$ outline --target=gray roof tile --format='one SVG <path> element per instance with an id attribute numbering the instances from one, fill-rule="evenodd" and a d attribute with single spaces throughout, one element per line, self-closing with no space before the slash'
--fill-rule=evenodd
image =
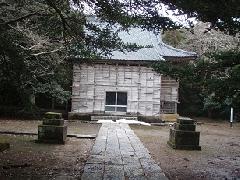
<path id="1" fill-rule="evenodd" d="M 158 35 L 157 35 L 150 31 L 144 30 L 140 28 L 131 28 L 128 32 L 126 31 L 120 31 L 119 33 L 119 37 L 126 43 L 135 43 L 142 46 L 147 46 L 147 48 L 142 48 L 136 51 L 126 52 L 115 51 L 111 54 L 113 55 L 107 58 L 113 59 L 132 60 L 149 60 L 153 61 L 164 60 L 164 57 L 192 57 L 196 57 L 197 54 L 193 52 L 190 52 L 179 49 L 174 48 L 162 42 L 160 34 Z"/>
<path id="2" fill-rule="evenodd" d="M 146 47 L 139 49 L 136 51 L 125 52 L 117 51 L 113 51 L 111 56 L 107 56 L 102 58 L 105 59 L 120 60 L 137 61 L 156 61 L 165 60 L 165 59 L 170 57 L 177 58 L 186 58 L 184 57 L 196 59 L 197 55 L 195 52 L 189 52 L 184 50 L 178 49 L 166 44 L 162 41 L 160 33 L 156 35 L 156 34 L 151 31 L 145 30 L 142 29 L 137 27 L 133 27 L 126 31 L 123 30 L 118 33 L 119 37 L 121 38 L 124 43 L 137 43 L 135 44 Z M 104 28 L 106 25 L 106 23 L 99 21 L 97 17 L 93 16 L 89 16 L 88 19 L 89 22 L 93 23 L 98 26 Z M 113 27 L 114 30 L 117 27 Z"/>

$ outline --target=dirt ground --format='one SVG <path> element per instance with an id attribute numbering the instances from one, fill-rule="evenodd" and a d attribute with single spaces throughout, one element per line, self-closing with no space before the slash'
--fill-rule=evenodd
<path id="1" fill-rule="evenodd" d="M 67 142 L 63 145 L 39 144 L 34 142 L 37 138 L 37 136 L 32 136 L 12 135 L 0 134 L 0 139 L 4 139 L 10 143 L 10 149 L 0 153 L 0 179 L 11 179 L 15 180 L 16 179 L 20 180 L 33 179 L 80 179 L 83 169 L 85 163 L 94 142 L 94 139 L 86 139 L 68 138 Z M 32 132 L 37 132 L 37 125 L 41 123 L 40 121 L 13 121 L 0 120 L 0 131 Z M 89 134 L 97 134 L 101 124 L 91 124 L 75 122 L 70 122 L 68 125 L 68 133 Z"/>
<path id="2" fill-rule="evenodd" d="M 42 122 L 43 121 L 33 120 L 1 120 L 0 118 L 0 132 L 3 131 L 8 131 L 13 132 L 11 131 L 17 132 L 36 133 L 37 133 L 38 129 L 38 124 L 39 126 Z M 68 134 L 85 134 L 87 135 L 92 134 L 97 134 L 98 131 L 101 126 L 100 124 L 83 123 L 80 121 L 65 121 L 65 125 L 66 123 L 68 127 Z"/>
<path id="3" fill-rule="evenodd" d="M 200 119 L 197 121 L 205 123 L 197 126 L 197 131 L 201 131 L 200 138 L 200 144 L 203 150 L 199 151 L 195 151 L 175 150 L 166 145 L 169 138 L 169 126 L 145 126 L 131 125 L 131 127 L 141 140 L 145 146 L 150 151 L 151 155 L 160 166 L 170 180 L 180 179 L 184 180 L 213 179 L 240 179 L 240 123 L 234 124 L 233 128 L 229 128 L 229 123 L 225 122 L 213 122 Z"/>
<path id="4" fill-rule="evenodd" d="M 234 128 L 230 128 L 228 123 L 224 122 L 213 122 L 200 119 L 204 124 L 197 126 L 197 130 L 201 132 L 200 139 L 200 144 L 202 147 L 202 151 L 194 151 L 174 150 L 167 146 L 167 141 L 169 137 L 169 126 L 147 126 L 131 125 L 132 128 L 150 152 L 152 156 L 158 163 L 170 180 L 173 179 L 195 180 L 200 179 L 240 179 L 240 123 L 234 124 Z M 0 153 L 0 179 L 50 179 L 80 179 L 83 168 L 90 151 L 95 139 L 86 139 L 68 138 L 66 145 L 60 145 L 38 144 L 33 141 L 37 139 L 37 136 L 32 136 L 12 135 L 0 134 L 0 138 L 8 141 L 11 145 L 10 149 Z M 0 131 L 30 132 L 37 133 L 37 127 L 42 121 L 28 121 L 6 120 L 0 120 Z M 87 134 L 97 134 L 101 124 L 96 124 L 82 123 L 73 121 L 68 123 L 68 133 Z"/>

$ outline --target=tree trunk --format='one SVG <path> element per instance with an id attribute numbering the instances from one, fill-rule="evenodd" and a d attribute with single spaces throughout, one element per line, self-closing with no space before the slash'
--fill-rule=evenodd
<path id="1" fill-rule="evenodd" d="M 208 109 L 208 118 L 212 118 L 212 109 Z"/>
<path id="2" fill-rule="evenodd" d="M 29 101 L 31 106 L 35 106 L 36 105 L 35 102 L 36 104 L 35 99 L 35 93 L 34 95 L 33 93 L 29 95 Z"/>
<path id="3" fill-rule="evenodd" d="M 52 98 L 51 109 L 54 110 L 55 108 L 55 100 L 56 99 Z"/>

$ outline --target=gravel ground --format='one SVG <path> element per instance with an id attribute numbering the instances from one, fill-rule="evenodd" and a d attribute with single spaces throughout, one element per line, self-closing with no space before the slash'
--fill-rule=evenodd
<path id="1" fill-rule="evenodd" d="M 151 153 L 151 155 L 163 170 L 170 180 L 177 179 L 188 180 L 209 179 L 240 179 L 240 123 L 234 125 L 233 129 L 229 127 L 229 123 L 208 121 L 201 120 L 205 123 L 197 126 L 197 130 L 201 132 L 200 137 L 200 144 L 203 150 L 199 151 L 195 151 L 175 150 L 166 145 L 169 138 L 169 126 L 145 126 L 131 125 L 131 127 Z"/>
<path id="2" fill-rule="evenodd" d="M 4 134 L 0 134 L 0 139 L 5 140 L 10 143 L 10 149 L 0 153 L 0 178 L 5 180 L 10 179 L 21 179 L 35 179 L 80 179 L 83 169 L 84 165 L 92 147 L 95 139 L 86 139 L 68 138 L 67 142 L 63 145 L 39 144 L 34 142 L 37 138 L 37 136 L 8 135 Z M 0 131 L 32 132 L 37 132 L 37 125 L 41 123 L 40 121 L 22 121 L 0 120 Z M 68 131 L 69 133 L 88 134 L 97 134 L 101 124 L 92 124 L 76 122 L 69 122 Z"/>

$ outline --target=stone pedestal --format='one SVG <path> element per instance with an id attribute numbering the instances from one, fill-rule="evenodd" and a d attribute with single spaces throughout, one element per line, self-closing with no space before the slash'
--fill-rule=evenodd
<path id="1" fill-rule="evenodd" d="M 37 142 L 48 143 L 60 144 L 64 144 L 66 140 L 67 134 L 67 127 L 68 126 L 64 125 L 64 120 L 62 119 L 62 115 L 61 113 L 57 113 L 49 112 L 45 114 L 42 125 L 39 125 L 38 128 L 38 138 Z"/>
<path id="2" fill-rule="evenodd" d="M 192 150 L 201 150 L 201 146 L 199 146 L 199 144 L 200 132 L 196 132 L 196 126 L 194 120 L 187 118 L 180 117 L 177 119 L 177 123 L 174 124 L 174 129 L 170 129 L 170 135 L 168 143 L 171 147 L 175 149 Z"/>

